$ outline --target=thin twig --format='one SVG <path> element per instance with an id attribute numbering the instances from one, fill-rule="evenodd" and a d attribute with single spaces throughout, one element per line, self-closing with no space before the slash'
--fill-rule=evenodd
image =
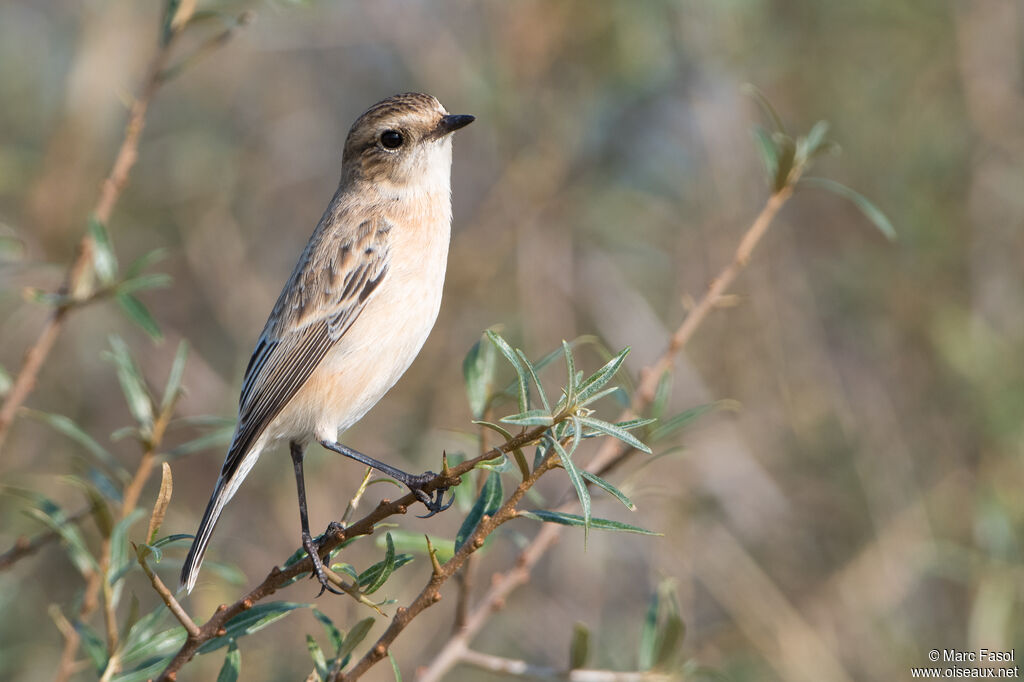
<path id="1" fill-rule="evenodd" d="M 199 637 L 199 628 L 194 622 L 181 605 L 155 572 L 150 567 L 144 556 L 139 556 L 138 562 L 149 579 L 155 590 L 160 596 L 171 612 L 175 617 L 183 626 L 190 637 Z"/>
<path id="2" fill-rule="evenodd" d="M 189 636 L 181 648 L 158 678 L 156 682 L 170 682 L 176 678 L 177 673 L 196 653 L 202 644 L 214 638 L 228 621 L 272 594 L 298 576 L 311 571 L 313 562 L 307 557 L 286 568 L 274 567 L 262 582 L 232 604 L 219 606 L 209 620 L 201 626 L 199 635 L 195 637 Z M 416 495 L 409 493 L 395 501 L 382 500 L 375 509 L 359 520 L 333 534 L 324 537 L 319 548 L 321 556 L 325 556 L 348 539 L 373 533 L 376 525 L 388 517 L 406 513 L 409 507 L 417 502 Z M 430 493 L 441 487 L 450 487 L 458 484 L 460 476 L 468 472 L 481 462 L 495 458 L 538 441 L 549 427 L 536 427 L 517 436 L 484 454 L 451 467 L 447 474 L 443 472 L 422 486 L 423 492 Z M 476 536 L 468 544 L 475 542 Z"/>
<path id="3" fill-rule="evenodd" d="M 0 571 L 8 569 L 21 559 L 31 555 L 46 545 L 60 537 L 56 530 L 49 530 L 30 537 L 22 536 L 16 539 L 10 549 L 0 554 Z M 93 513 L 95 507 L 89 506 L 64 519 L 63 524 L 76 524 Z"/>
<path id="4" fill-rule="evenodd" d="M 607 670 L 587 669 L 560 670 L 555 668 L 533 665 L 521 660 L 511 659 L 470 650 L 466 650 L 461 657 L 461 661 L 487 671 L 509 675 L 544 680 L 562 680 L 570 682 L 671 682 L 682 679 L 678 676 L 659 672 L 649 671 L 620 672 Z"/>
<path id="5" fill-rule="evenodd" d="M 663 373 L 672 371 L 676 354 L 683 349 L 708 314 L 748 262 L 755 248 L 781 208 L 791 196 L 793 184 L 789 184 L 770 196 L 761 211 L 744 234 L 732 260 L 712 282 L 702 298 L 690 311 L 680 326 L 673 334 L 665 351 L 652 366 L 644 369 L 630 408 L 622 413 L 619 419 L 629 419 L 647 408 L 653 400 L 658 383 Z M 534 538 L 519 555 L 513 568 L 493 576 L 491 588 L 466 618 L 463 628 L 446 643 L 419 677 L 420 682 L 436 682 L 469 651 L 469 644 L 494 612 L 502 607 L 508 595 L 517 587 L 528 582 L 532 568 L 561 535 L 564 527 L 546 523 Z M 600 476 L 617 465 L 633 452 L 629 446 L 616 439 L 606 439 L 585 469 Z M 791 183 L 800 178 L 798 168 Z"/>

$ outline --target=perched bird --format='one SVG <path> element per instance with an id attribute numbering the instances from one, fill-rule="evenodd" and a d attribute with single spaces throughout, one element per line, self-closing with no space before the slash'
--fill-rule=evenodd
<path id="1" fill-rule="evenodd" d="M 475 120 L 471 115 L 450 115 L 434 96 L 409 92 L 391 97 L 372 106 L 355 121 L 344 144 L 340 184 L 273 308 L 246 369 L 240 397 L 238 423 L 217 482 L 182 569 L 180 586 L 191 592 L 217 520 L 264 449 L 278 441 L 288 441 L 297 485 L 302 539 L 323 589 L 332 590 L 309 530 L 303 474 L 303 452 L 310 441 L 374 467 L 410 487 L 432 514 L 444 509 L 441 489 L 432 497 L 421 489 L 433 474 L 410 475 L 338 443 L 339 433 L 352 426 L 397 382 L 419 352 L 435 322 L 439 310 L 449 248 L 451 215 L 450 178 L 452 155 L 451 134 Z"/>

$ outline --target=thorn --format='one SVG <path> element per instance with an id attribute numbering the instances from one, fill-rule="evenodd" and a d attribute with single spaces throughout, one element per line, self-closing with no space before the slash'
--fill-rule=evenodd
<path id="1" fill-rule="evenodd" d="M 425 534 L 425 537 L 434 575 L 439 577 L 442 573 L 442 568 L 437 558 L 436 551 L 431 542 L 429 536 Z"/>
<path id="2" fill-rule="evenodd" d="M 442 465 L 441 476 L 446 479 L 450 477 L 451 475 L 450 469 L 448 463 L 447 456 L 445 450 L 442 453 Z"/>

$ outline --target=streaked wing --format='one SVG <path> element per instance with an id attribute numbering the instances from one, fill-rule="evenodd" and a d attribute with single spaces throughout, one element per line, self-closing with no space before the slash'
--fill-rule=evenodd
<path id="1" fill-rule="evenodd" d="M 350 234 L 340 238 L 321 228 L 312 237 L 274 308 L 247 367 L 239 404 L 239 424 L 221 472 L 221 477 L 230 477 L 252 445 L 302 386 L 334 345 L 338 343 L 365 306 L 368 299 L 387 274 L 389 258 L 388 222 L 379 219 L 365 220 Z M 337 241 L 336 245 L 326 244 L 329 240 Z"/>

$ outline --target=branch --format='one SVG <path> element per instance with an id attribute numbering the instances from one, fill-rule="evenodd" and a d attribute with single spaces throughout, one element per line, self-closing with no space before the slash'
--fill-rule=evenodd
<path id="1" fill-rule="evenodd" d="M 732 260 L 715 278 L 702 298 L 691 310 L 671 337 L 667 348 L 654 364 L 641 371 L 641 380 L 634 395 L 631 407 L 623 412 L 618 420 L 628 419 L 640 413 L 652 403 L 660 376 L 674 369 L 675 355 L 683 349 L 703 321 L 748 262 L 755 248 L 781 208 L 791 196 L 802 169 L 797 167 L 789 184 L 771 195 L 741 240 Z M 507 597 L 513 590 L 529 581 L 532 568 L 556 541 L 564 530 L 563 526 L 546 524 L 517 558 L 513 568 L 493 576 L 490 589 L 466 618 L 462 628 L 445 644 L 419 678 L 423 682 L 438 682 L 444 674 L 460 661 L 469 650 L 469 644 L 494 612 L 503 606 Z M 633 452 L 629 446 L 615 439 L 606 439 L 586 468 L 589 472 L 601 475 L 619 464 Z"/>
<path id="2" fill-rule="evenodd" d="M 565 680 L 571 682 L 672 682 L 681 678 L 670 674 L 649 671 L 627 672 L 619 672 L 606 670 L 584 669 L 563 670 L 547 667 L 533 665 L 523 661 L 486 654 L 466 649 L 459 658 L 463 662 L 491 672 L 543 680 Z"/>
<path id="3" fill-rule="evenodd" d="M 0 571 L 8 569 L 21 559 L 31 555 L 47 544 L 60 537 L 56 531 L 50 530 L 38 534 L 32 537 L 20 536 L 8 550 L 0 554 Z M 93 513 L 94 507 L 89 506 L 66 518 L 64 524 L 76 524 Z"/>
<path id="4" fill-rule="evenodd" d="M 172 682 L 181 668 L 192 659 L 202 644 L 215 638 L 228 621 L 291 582 L 296 577 L 312 570 L 312 563 L 309 556 L 284 569 L 275 565 L 261 583 L 231 605 L 222 604 L 205 624 L 200 626 L 198 636 L 189 636 L 181 648 L 158 678 L 156 682 Z M 377 524 L 389 517 L 406 513 L 410 505 L 418 503 L 416 496 L 410 493 L 395 501 L 382 500 L 374 510 L 353 524 L 323 537 L 319 549 L 321 556 L 325 556 L 348 539 L 373 533 Z M 502 445 L 474 458 L 461 463 L 440 474 L 423 486 L 423 491 L 428 494 L 441 487 L 450 487 L 458 484 L 460 476 L 475 468 L 477 464 L 527 446 L 539 440 L 550 427 L 537 427 L 516 436 Z M 400 609 L 394 619 L 402 619 L 410 609 Z M 474 534 L 474 539 L 466 543 L 465 549 L 475 544 L 477 538 Z M 456 570 L 468 552 L 450 570 Z M 404 629 L 404 622 L 398 630 Z M 445 566 L 452 564 L 453 558 Z"/>

